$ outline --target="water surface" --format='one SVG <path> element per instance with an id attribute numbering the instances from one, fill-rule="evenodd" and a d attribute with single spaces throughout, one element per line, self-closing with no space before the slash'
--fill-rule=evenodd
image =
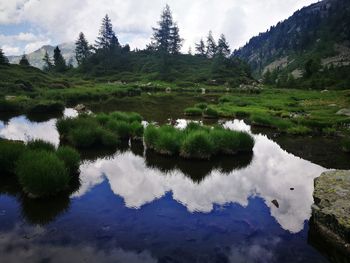
<path id="1" fill-rule="evenodd" d="M 50 200 L 32 200 L 20 193 L 18 185 L 10 178 L 4 179 L 0 189 L 0 257 L 2 262 L 225 262 L 329 262 L 318 251 L 308 244 L 308 221 L 311 215 L 313 180 L 327 169 L 289 153 L 263 134 L 254 134 L 255 142 L 254 153 L 229 157 L 218 157 L 211 161 L 190 161 L 177 158 L 165 157 L 144 149 L 142 144 L 134 142 L 128 147 L 106 154 L 91 154 L 81 163 L 80 188 L 70 196 L 60 196 Z M 42 138 L 58 145 L 59 139 L 55 126 L 56 119 L 40 122 L 29 121 L 26 117 L 20 116 L 0 123 L 0 137 L 25 141 L 34 138 Z M 241 121 L 224 121 L 225 127 L 251 132 L 250 126 Z M 65 116 L 75 116 L 75 111 L 67 110 Z M 186 125 L 186 120 L 178 120 L 179 127 Z"/>

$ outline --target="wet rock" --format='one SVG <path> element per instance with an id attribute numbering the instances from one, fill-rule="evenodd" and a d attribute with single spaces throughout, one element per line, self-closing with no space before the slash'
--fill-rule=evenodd
<path id="1" fill-rule="evenodd" d="M 273 200 L 272 203 L 273 204 L 278 208 L 279 208 L 279 204 L 277 200 Z"/>
<path id="2" fill-rule="evenodd" d="M 325 240 L 332 240 L 339 247 L 339 244 L 343 244 L 340 247 L 347 248 L 347 252 L 350 257 L 350 171 L 343 171 L 339 170 L 337 171 L 331 171 L 323 173 L 319 178 L 315 179 L 314 201 L 315 203 L 312 207 L 312 222 L 323 236 Z"/>
<path id="3" fill-rule="evenodd" d="M 347 109 L 345 108 L 340 110 L 335 114 L 339 115 L 343 115 L 348 116 L 350 117 L 350 109 Z"/>

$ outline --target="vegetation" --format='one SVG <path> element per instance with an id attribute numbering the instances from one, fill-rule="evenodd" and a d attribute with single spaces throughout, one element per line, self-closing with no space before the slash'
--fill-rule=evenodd
<path id="1" fill-rule="evenodd" d="M 53 153 L 45 151 L 36 151 L 28 150 L 20 157 L 17 163 L 16 171 L 19 181 L 22 186 L 24 191 L 34 196 L 40 197 L 49 195 L 53 195 L 66 189 L 70 180 L 68 172 L 63 161 L 62 161 Z"/>
<path id="2" fill-rule="evenodd" d="M 344 152 L 348 152 L 349 154 L 350 150 L 350 138 L 345 138 L 344 140 L 343 138 L 342 144 L 342 148 Z"/>
<path id="3" fill-rule="evenodd" d="M 146 129 L 144 135 L 144 140 L 147 147 L 161 154 L 168 155 L 179 155 L 182 157 L 192 159 L 209 159 L 213 156 L 220 154 L 234 154 L 241 152 L 252 151 L 254 144 L 254 140 L 249 134 L 225 129 L 219 126 L 215 127 L 202 126 L 191 122 L 184 130 L 177 129 L 168 125 L 157 127 L 153 125 L 149 125 Z"/>
<path id="4" fill-rule="evenodd" d="M 318 134 L 333 135 L 338 131 L 348 134 L 346 127 L 350 122 L 349 116 L 335 114 L 341 109 L 350 107 L 349 95 L 349 91 L 330 91 L 326 92 L 277 89 L 269 89 L 265 88 L 260 94 L 247 94 L 237 93 L 234 95 L 226 95 L 219 98 L 218 103 L 209 105 L 207 109 L 213 109 L 221 118 L 242 118 L 247 120 L 254 125 L 278 129 L 281 132 L 297 135 L 302 135 L 314 133 Z"/>
<path id="5" fill-rule="evenodd" d="M 142 118 L 139 114 L 135 113 L 114 112 L 109 114 L 102 113 L 95 115 L 81 115 L 76 118 L 59 119 L 56 125 L 59 133 L 62 139 L 78 148 L 89 148 L 102 146 L 107 147 L 115 147 L 119 144 L 120 140 L 137 139 L 141 138 L 143 134 Z"/>
<path id="6" fill-rule="evenodd" d="M 24 192 L 31 195 L 33 197 L 43 197 L 57 194 L 67 189 L 72 179 L 72 175 L 76 174 L 79 169 L 80 155 L 73 149 L 67 146 L 61 147 L 56 150 L 55 146 L 47 142 L 39 140 L 31 141 L 26 144 L 20 142 L 1 140 L 0 143 L 0 169 L 2 175 L 15 175 L 19 182 Z"/>

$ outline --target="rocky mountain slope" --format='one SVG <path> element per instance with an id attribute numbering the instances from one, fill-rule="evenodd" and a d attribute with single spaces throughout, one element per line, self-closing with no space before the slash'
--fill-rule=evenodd
<path id="1" fill-rule="evenodd" d="M 47 45 L 46 45 L 31 53 L 27 54 L 27 57 L 31 65 L 38 68 L 42 69 L 44 65 L 43 60 L 42 60 L 44 56 L 46 51 L 47 51 L 50 57 L 53 57 L 55 46 Z M 58 45 L 61 51 L 61 52 L 67 63 L 71 60 L 72 60 L 74 66 L 76 65 L 75 54 L 75 47 L 74 43 L 65 43 Z M 11 64 L 18 64 L 22 56 L 9 56 L 8 58 Z"/>
<path id="2" fill-rule="evenodd" d="M 277 70 L 288 74 L 292 74 L 294 78 L 299 78 L 302 76 L 306 62 L 310 60 L 316 61 L 319 65 L 319 71 L 326 67 L 341 67 L 350 65 L 350 0 L 323 0 L 295 12 L 291 17 L 253 38 L 243 47 L 235 51 L 233 55 L 238 57 L 248 62 L 251 67 L 256 77 L 260 77 L 268 71 L 272 71 Z"/>

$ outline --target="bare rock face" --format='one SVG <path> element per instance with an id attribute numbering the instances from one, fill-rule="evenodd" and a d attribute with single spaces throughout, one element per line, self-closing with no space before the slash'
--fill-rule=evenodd
<path id="1" fill-rule="evenodd" d="M 315 180 L 314 201 L 315 203 L 312 208 L 312 228 L 317 230 L 323 239 L 341 251 L 340 253 L 350 256 L 350 171 L 343 171 L 340 170 L 336 171 L 332 171 L 326 172 L 316 179 Z"/>

